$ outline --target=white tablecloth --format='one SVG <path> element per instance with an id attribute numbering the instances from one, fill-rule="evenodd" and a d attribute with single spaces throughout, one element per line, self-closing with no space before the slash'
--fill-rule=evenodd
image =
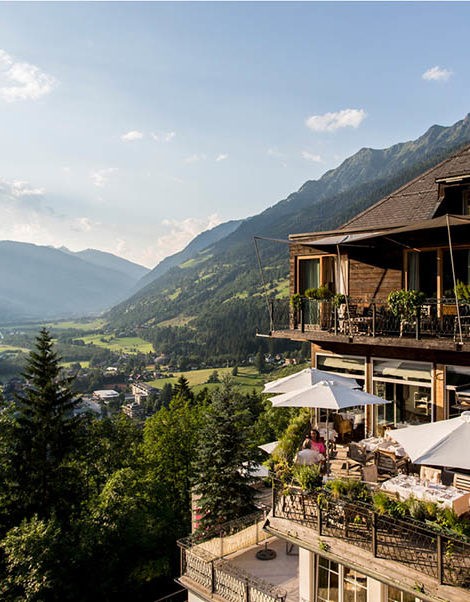
<path id="1" fill-rule="evenodd" d="M 464 497 L 470 500 L 470 493 L 464 491 L 451 486 L 445 486 L 441 484 L 428 484 L 422 481 L 417 477 L 400 474 L 393 478 L 383 482 L 381 486 L 381 490 L 391 493 L 397 493 L 400 499 L 406 499 L 412 496 L 420 500 L 431 501 L 440 504 L 445 507 L 452 508 L 457 511 L 457 507 L 462 507 L 461 503 L 456 504 L 456 502 L 462 502 Z M 463 506 L 469 507 L 468 503 Z"/>
<path id="2" fill-rule="evenodd" d="M 373 452 L 379 449 L 392 452 L 397 456 L 404 457 L 406 453 L 403 447 L 398 444 L 390 439 L 381 437 L 370 437 L 359 442 L 368 452 Z"/>

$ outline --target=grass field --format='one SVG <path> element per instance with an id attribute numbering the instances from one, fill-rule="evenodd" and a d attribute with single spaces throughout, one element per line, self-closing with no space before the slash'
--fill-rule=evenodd
<path id="1" fill-rule="evenodd" d="M 57 330 L 67 330 L 72 329 L 88 331 L 94 331 L 102 329 L 106 322 L 101 319 L 96 319 L 88 321 L 64 321 L 52 322 L 45 325 L 48 327 L 53 328 Z"/>
<path id="2" fill-rule="evenodd" d="M 175 384 L 180 376 L 183 375 L 187 378 L 190 386 L 196 393 L 205 387 L 211 390 L 218 387 L 219 383 L 213 383 L 207 384 L 207 380 L 214 370 L 214 368 L 205 369 L 183 372 L 174 372 L 172 378 L 157 379 L 148 383 L 157 388 L 162 388 L 166 383 Z M 264 378 L 260 376 L 256 369 L 251 367 L 239 367 L 238 374 L 234 379 L 237 385 L 243 393 L 250 393 L 253 389 L 260 391 L 264 385 Z M 220 378 L 223 374 L 231 374 L 233 368 L 216 368 Z"/>
<path id="3" fill-rule="evenodd" d="M 112 335 L 93 334 L 80 337 L 86 344 L 90 343 L 99 347 L 106 348 L 116 352 L 122 352 L 130 354 L 137 353 L 149 353 L 153 351 L 153 346 L 148 342 L 138 337 L 115 337 Z"/>
<path id="4" fill-rule="evenodd" d="M 0 355 L 5 352 L 23 352 L 28 353 L 29 349 L 27 348 L 10 345 L 4 345 L 0 344 Z"/>
<path id="5" fill-rule="evenodd" d="M 88 368 L 90 367 L 90 363 L 91 362 L 82 360 L 80 361 L 71 362 L 73 361 L 63 362 L 61 362 L 60 366 L 64 368 L 68 368 L 72 365 L 78 363 L 80 364 L 81 368 Z"/>

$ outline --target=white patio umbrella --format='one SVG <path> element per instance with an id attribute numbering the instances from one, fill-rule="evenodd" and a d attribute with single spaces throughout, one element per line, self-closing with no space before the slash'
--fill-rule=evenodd
<path id="1" fill-rule="evenodd" d="M 298 390 L 310 386 L 322 381 L 334 381 L 350 388 L 361 388 L 354 378 L 348 378 L 335 373 L 331 373 L 314 368 L 306 368 L 306 369 L 282 378 L 266 383 L 263 393 L 286 393 Z"/>
<path id="2" fill-rule="evenodd" d="M 339 410 L 357 406 L 374 405 L 391 403 L 380 397 L 365 392 L 359 389 L 353 389 L 337 382 L 333 380 L 328 381 L 321 381 L 313 385 L 271 398 L 270 400 L 274 407 L 301 407 L 325 409 L 329 415 L 329 410 Z M 328 430 L 328 415 L 327 417 L 327 467 L 329 467 Z"/>
<path id="3" fill-rule="evenodd" d="M 469 452 L 470 438 L 470 411 L 465 411 L 458 417 L 446 420 L 398 429 L 390 430 L 389 436 L 402 445 L 413 463 L 464 469 L 470 469 L 470 456 Z"/>
<path id="4" fill-rule="evenodd" d="M 261 445 L 257 446 L 267 454 L 272 454 L 278 446 L 279 442 L 278 440 L 271 442 Z"/>

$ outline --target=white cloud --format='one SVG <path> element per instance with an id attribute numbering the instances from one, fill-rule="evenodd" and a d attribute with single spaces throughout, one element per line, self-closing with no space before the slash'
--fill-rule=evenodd
<path id="1" fill-rule="evenodd" d="M 157 240 L 154 254 L 160 259 L 177 252 L 181 250 L 196 236 L 204 231 L 213 228 L 222 222 L 220 218 L 216 213 L 204 218 L 187 218 L 183 220 L 166 219 L 161 222 L 167 231 L 164 235 L 160 236 Z"/>
<path id="2" fill-rule="evenodd" d="M 118 171 L 118 168 L 112 167 L 103 169 L 90 172 L 90 177 L 96 187 L 102 188 L 106 186 L 110 176 L 114 173 Z"/>
<path id="3" fill-rule="evenodd" d="M 320 132 L 332 132 L 345 127 L 350 127 L 357 128 L 366 117 L 366 112 L 362 109 L 346 109 L 336 112 L 329 112 L 322 115 L 313 115 L 306 119 L 306 126 L 313 131 Z"/>
<path id="4" fill-rule="evenodd" d="M 121 140 L 126 142 L 129 141 L 141 140 L 144 136 L 145 135 L 141 132 L 136 130 L 133 130 L 121 135 Z"/>
<path id="5" fill-rule="evenodd" d="M 23 100 L 36 100 L 49 93 L 57 86 L 58 82 L 54 77 L 43 72 L 36 66 L 26 62 L 19 62 L 6 52 L 0 49 L 0 98 L 7 102 L 13 102 Z"/>
<path id="6" fill-rule="evenodd" d="M 281 158 L 285 158 L 285 154 L 279 151 L 280 150 L 276 147 L 271 147 L 267 149 L 267 155 L 273 157 L 283 159 Z"/>
<path id="7" fill-rule="evenodd" d="M 187 157 L 186 156 L 185 163 L 189 164 L 194 163 L 201 161 L 203 161 L 207 158 L 205 154 L 200 154 L 196 153 Z"/>
<path id="8" fill-rule="evenodd" d="M 228 154 L 219 154 L 214 161 L 219 162 L 226 160 L 228 158 Z"/>
<path id="9" fill-rule="evenodd" d="M 323 161 L 321 156 L 317 154 L 313 154 L 307 151 L 302 151 L 301 155 L 303 159 L 313 162 L 320 163 Z"/>
<path id="10" fill-rule="evenodd" d="M 438 66 L 434 66 L 426 71 L 422 75 L 422 79 L 429 81 L 447 81 L 451 77 L 453 73 L 452 71 Z"/>
<path id="11" fill-rule="evenodd" d="M 175 138 L 176 134 L 176 132 L 172 131 L 168 132 L 151 133 L 151 135 L 152 139 L 158 142 L 169 142 Z"/>

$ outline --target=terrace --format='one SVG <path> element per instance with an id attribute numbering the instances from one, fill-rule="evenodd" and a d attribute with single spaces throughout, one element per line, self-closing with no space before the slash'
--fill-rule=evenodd
<path id="1" fill-rule="evenodd" d="M 365 345 L 436 349 L 452 351 L 470 351 L 470 303 L 461 301 L 457 305 L 453 301 L 431 299 L 425 300 L 413 316 L 399 317 L 392 312 L 387 301 L 383 299 L 350 298 L 339 306 L 330 301 L 323 301 L 301 297 L 292 300 L 286 299 L 270 299 L 270 336 L 277 338 L 287 338 L 295 340 L 309 340 L 327 343 L 341 343 Z"/>

